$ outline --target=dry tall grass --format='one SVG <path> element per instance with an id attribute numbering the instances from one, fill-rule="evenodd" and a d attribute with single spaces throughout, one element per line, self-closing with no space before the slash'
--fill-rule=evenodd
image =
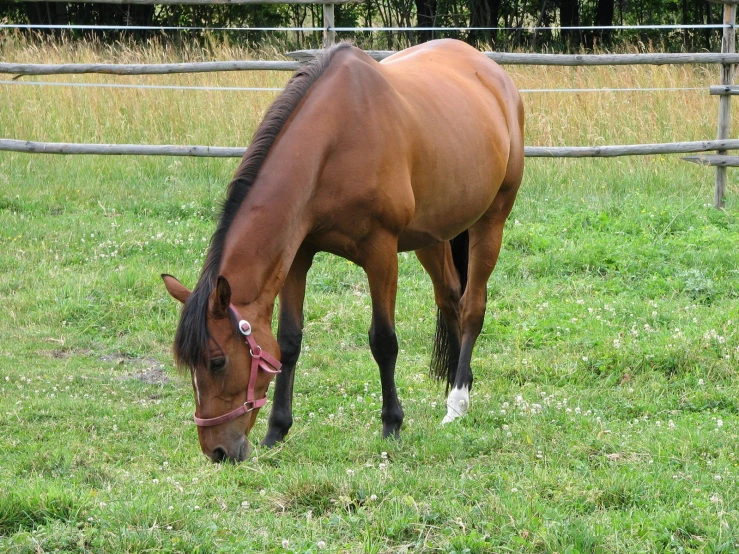
<path id="1" fill-rule="evenodd" d="M 507 66 L 507 70 L 521 89 L 562 88 L 656 88 L 699 87 L 698 91 L 550 93 L 525 93 L 527 145 L 589 145 L 713 139 L 716 133 L 717 99 L 708 95 L 708 86 L 717 82 L 717 66 L 684 66 L 635 66 L 576 68 Z M 0 105 L 0 135 L 9 138 L 77 142 L 110 142 L 233 145 L 247 145 L 257 123 L 277 92 L 147 90 L 0 85 L 4 100 Z M 149 63 L 239 59 L 282 59 L 276 48 L 258 52 L 221 42 L 206 42 L 205 46 L 173 45 L 155 39 L 145 44 L 31 41 L 15 35 L 0 36 L 0 57 L 3 61 L 46 63 L 88 62 Z M 280 87 L 290 76 L 284 72 L 242 72 L 157 76 L 116 77 L 103 75 L 24 77 L 22 81 L 188 85 L 203 86 Z"/>

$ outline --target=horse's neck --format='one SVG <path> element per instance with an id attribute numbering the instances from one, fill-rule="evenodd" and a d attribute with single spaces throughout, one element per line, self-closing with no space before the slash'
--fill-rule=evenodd
<path id="1" fill-rule="evenodd" d="M 270 182 L 256 182 L 244 201 L 227 234 L 221 261 L 220 274 L 227 278 L 232 287 L 232 302 L 237 306 L 250 306 L 251 317 L 271 319 L 274 301 L 283 285 L 296 253 L 308 232 L 311 223 L 304 219 L 307 212 L 305 208 L 310 198 L 303 187 L 310 187 L 310 183 L 297 183 L 293 181 L 268 179 Z"/>
<path id="2" fill-rule="evenodd" d="M 313 224 L 311 220 L 311 203 L 315 201 L 318 182 L 330 144 L 331 136 L 316 133 L 309 113 L 308 117 L 294 118 L 273 145 L 228 231 L 221 260 L 221 272 L 232 285 L 232 300 L 236 306 L 252 306 L 270 318 L 275 298 L 281 289 L 298 250 Z"/>

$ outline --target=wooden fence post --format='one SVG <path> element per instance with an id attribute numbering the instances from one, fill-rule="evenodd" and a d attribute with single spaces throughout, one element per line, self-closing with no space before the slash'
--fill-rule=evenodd
<path id="1" fill-rule="evenodd" d="M 735 26 L 737 9 L 736 0 L 724 2 L 723 21 L 724 25 L 722 41 L 722 53 L 735 53 L 736 33 Z M 730 134 L 731 106 L 731 95 L 722 95 L 719 99 L 718 133 L 717 140 L 723 140 L 728 139 Z M 715 172 L 714 208 L 720 209 L 724 208 L 727 174 L 726 167 L 716 165 Z M 721 70 L 721 85 L 733 85 L 734 64 L 723 64 Z M 728 152 L 719 149 L 718 154 L 724 155 Z"/>
<path id="2" fill-rule="evenodd" d="M 323 24 L 324 28 L 323 35 L 323 47 L 327 48 L 335 44 L 335 36 L 336 34 L 334 30 L 334 4 L 323 4 Z"/>

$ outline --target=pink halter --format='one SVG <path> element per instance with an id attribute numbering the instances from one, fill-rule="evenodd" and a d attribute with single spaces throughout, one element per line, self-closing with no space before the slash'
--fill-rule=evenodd
<path id="1" fill-rule="evenodd" d="M 214 426 L 231 420 L 266 404 L 267 397 L 256 400 L 254 398 L 254 391 L 258 374 L 260 369 L 271 374 L 281 373 L 281 363 L 274 357 L 257 345 L 252 333 L 252 327 L 239 313 L 234 306 L 230 305 L 230 309 L 238 321 L 237 326 L 240 333 L 245 337 L 245 341 L 249 347 L 252 358 L 247 394 L 247 398 L 244 404 L 232 411 L 220 416 L 212 418 L 200 418 L 194 415 L 194 420 L 197 426 L 204 427 Z"/>

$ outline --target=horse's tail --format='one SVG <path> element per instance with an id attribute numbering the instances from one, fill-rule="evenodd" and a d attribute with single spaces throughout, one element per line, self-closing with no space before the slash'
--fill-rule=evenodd
<path id="1" fill-rule="evenodd" d="M 447 392 L 454 382 L 456 375 L 459 353 L 458 346 L 454 347 L 449 343 L 449 330 L 441 312 L 437 308 L 437 324 L 430 368 L 430 374 L 439 380 L 446 378 L 447 382 Z M 463 294 L 467 284 L 468 273 L 469 231 L 464 231 L 450 241 L 454 265 L 459 276 L 460 284 L 460 294 Z"/>

